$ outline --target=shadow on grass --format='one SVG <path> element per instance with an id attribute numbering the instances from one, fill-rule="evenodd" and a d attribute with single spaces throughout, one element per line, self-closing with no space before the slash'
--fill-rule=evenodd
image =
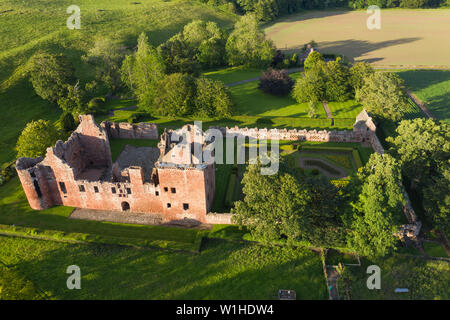
<path id="1" fill-rule="evenodd" d="M 324 52 L 331 53 L 336 53 L 343 54 L 353 62 L 357 58 L 362 58 L 359 60 L 370 62 L 377 62 L 382 60 L 385 58 L 379 58 L 363 59 L 364 56 L 371 52 L 388 47 L 396 46 L 420 40 L 422 38 L 414 37 L 408 38 L 399 38 L 401 39 L 383 41 L 374 43 L 369 41 L 351 39 L 347 40 L 333 41 L 329 41 L 319 42 L 319 50 Z M 294 49 L 298 49 L 301 47 L 293 48 Z"/>
<path id="2" fill-rule="evenodd" d="M 207 240 L 201 255 L 195 255 L 149 250 L 140 250 L 115 246 L 79 245 L 56 244 L 33 240 L 21 241 L 17 244 L 8 239 L 9 247 L 16 246 L 27 250 L 19 252 L 16 258 L 20 261 L 14 265 L 40 288 L 58 299 L 234 299 L 276 299 L 278 289 L 285 288 L 296 290 L 298 299 L 326 299 L 326 289 L 319 256 L 310 251 L 291 252 L 287 249 L 279 247 L 264 247 L 253 244 L 240 244 L 217 240 Z M 81 290 L 69 290 L 66 285 L 67 277 L 66 270 L 69 265 L 78 265 L 81 270 Z"/>

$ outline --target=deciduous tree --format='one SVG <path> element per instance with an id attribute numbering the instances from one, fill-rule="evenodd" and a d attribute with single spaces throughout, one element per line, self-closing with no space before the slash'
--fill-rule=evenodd
<path id="1" fill-rule="evenodd" d="M 54 144 L 60 137 L 59 133 L 53 124 L 49 121 L 41 120 L 29 122 L 24 129 L 18 139 L 16 147 L 18 157 L 24 157 L 35 158 L 41 156 L 45 156 L 46 149 Z"/>
<path id="2" fill-rule="evenodd" d="M 408 99 L 404 91 L 404 81 L 396 74 L 388 72 L 376 72 L 365 78 L 363 86 L 356 90 L 356 99 L 361 102 L 365 106 L 366 110 L 377 116 L 390 119 L 394 121 L 399 121 L 408 109 Z"/>

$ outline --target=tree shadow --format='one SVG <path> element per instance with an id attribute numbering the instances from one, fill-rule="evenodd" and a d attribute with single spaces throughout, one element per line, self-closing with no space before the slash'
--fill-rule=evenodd
<path id="1" fill-rule="evenodd" d="M 268 28 L 274 25 L 278 24 L 295 22 L 321 18 L 325 18 L 333 16 L 341 15 L 346 14 L 353 11 L 345 8 L 334 8 L 332 9 L 320 10 L 306 11 L 302 11 L 284 16 L 281 17 L 275 21 L 264 24 L 263 28 Z"/>
<path id="2" fill-rule="evenodd" d="M 370 58 L 364 59 L 364 56 L 376 50 L 388 47 L 398 46 L 420 40 L 422 38 L 416 37 L 412 37 L 408 38 L 402 38 L 394 40 L 390 40 L 378 42 L 372 42 L 365 40 L 359 40 L 353 39 L 334 41 L 328 41 L 318 42 L 318 48 L 320 52 L 327 53 L 342 54 L 344 55 L 353 62 L 357 59 L 359 61 L 374 62 L 378 62 L 384 60 L 384 57 L 380 57 Z M 297 49 L 297 50 L 302 48 L 302 46 L 297 46 L 290 49 Z"/>
<path id="3" fill-rule="evenodd" d="M 294 255 L 288 253 L 276 254 L 281 248 L 258 249 L 259 245 L 209 239 L 204 245 L 204 249 L 201 254 L 176 253 L 154 250 L 145 250 L 116 246 L 92 245 L 72 245 L 34 240 L 24 243 L 17 243 L 17 248 L 30 250 L 18 252 L 16 267 L 43 291 L 50 293 L 53 298 L 62 299 L 276 299 L 278 289 L 292 289 L 297 291 L 297 299 L 322 299 L 327 297 L 320 260 L 314 253 L 302 251 Z M 81 271 L 81 290 L 67 290 L 66 281 L 70 275 L 65 272 L 69 265 L 78 265 Z"/>

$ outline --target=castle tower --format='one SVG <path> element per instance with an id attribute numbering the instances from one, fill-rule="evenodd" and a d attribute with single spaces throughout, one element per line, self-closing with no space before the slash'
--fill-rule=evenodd
<path id="1" fill-rule="evenodd" d="M 37 210 L 41 210 L 49 208 L 54 205 L 48 181 L 50 178 L 45 167 L 38 164 L 42 162 L 43 158 L 41 157 L 34 159 L 21 157 L 16 162 L 16 170 L 31 208 Z"/>

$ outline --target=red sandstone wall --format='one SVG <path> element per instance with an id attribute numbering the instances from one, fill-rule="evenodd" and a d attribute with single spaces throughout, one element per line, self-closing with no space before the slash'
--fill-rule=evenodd
<path id="1" fill-rule="evenodd" d="M 162 202 L 164 215 L 171 220 L 177 220 L 185 218 L 194 219 L 205 223 L 205 217 L 208 210 L 208 205 L 205 187 L 206 189 L 205 171 L 196 169 L 159 168 L 158 173 L 160 184 L 160 198 Z M 189 204 L 189 209 L 184 211 L 183 204 Z M 172 193 L 172 188 L 175 188 L 176 193 Z M 171 207 L 167 208 L 167 203 L 170 203 Z M 163 190 L 167 187 L 167 191 Z"/>

